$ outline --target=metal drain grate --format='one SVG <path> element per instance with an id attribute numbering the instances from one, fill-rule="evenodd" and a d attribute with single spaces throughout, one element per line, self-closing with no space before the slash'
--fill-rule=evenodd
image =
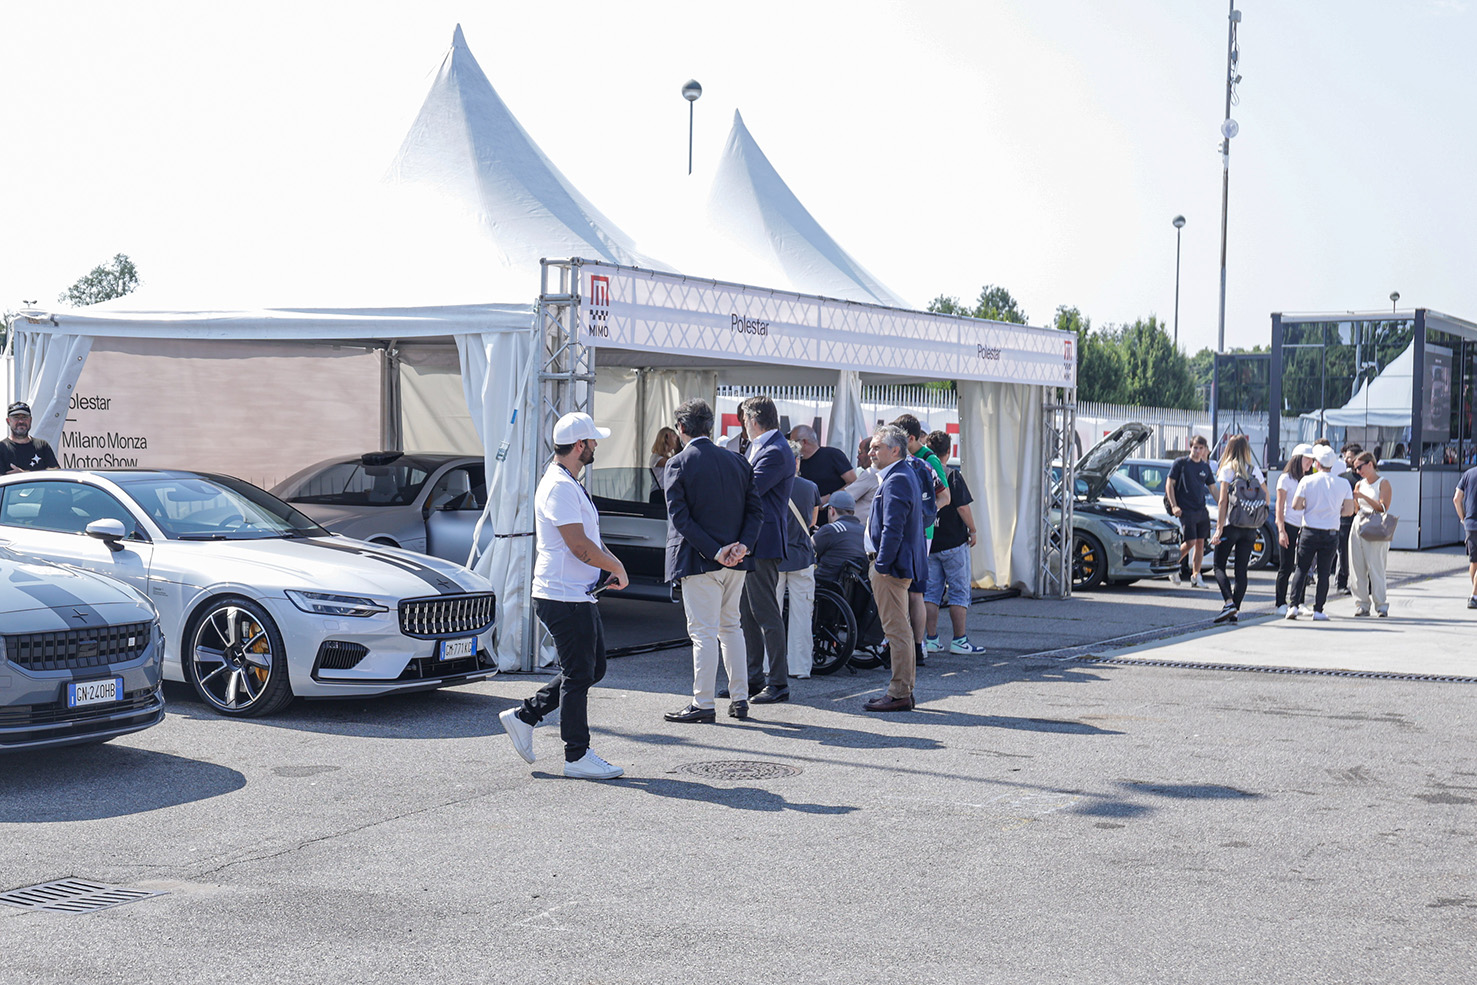
<path id="1" fill-rule="evenodd" d="M 1271 674 L 1320 676 L 1346 678 L 1444 683 L 1477 684 L 1477 677 L 1426 674 L 1308 668 L 1294 668 L 1126 658 L 1094 657 L 1074 657 L 1074 662 L 1128 666 L 1139 666 L 1218 671 L 1228 671 Z"/>
<path id="2" fill-rule="evenodd" d="M 668 772 L 689 775 L 712 779 L 743 780 L 764 780 L 791 777 L 798 775 L 802 772 L 801 768 L 784 764 L 752 761 L 719 761 L 683 764 Z"/>
<path id="3" fill-rule="evenodd" d="M 162 895 L 166 893 L 110 885 L 73 878 L 69 878 L 9 891 L 0 895 L 0 903 L 29 910 L 41 910 L 69 913 L 87 913 Z"/>

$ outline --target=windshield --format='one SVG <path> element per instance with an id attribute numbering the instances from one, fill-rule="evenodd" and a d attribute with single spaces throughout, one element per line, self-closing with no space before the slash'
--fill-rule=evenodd
<path id="1" fill-rule="evenodd" d="M 412 461 L 401 459 L 390 464 L 380 465 L 366 465 L 359 461 L 335 463 L 320 470 L 294 476 L 276 490 L 281 498 L 290 502 L 316 505 L 388 507 L 413 504 L 431 471 Z"/>
<path id="2" fill-rule="evenodd" d="M 1115 495 L 1121 498 L 1140 496 L 1154 497 L 1156 494 L 1123 472 L 1117 472 L 1109 479 L 1109 484 Z"/>
<path id="3" fill-rule="evenodd" d="M 171 476 L 149 475 L 136 478 L 120 478 L 114 480 L 157 524 L 168 538 L 180 540 L 232 540 L 329 536 L 328 532 L 306 516 L 257 487 L 231 477 L 208 475 L 187 475 Z"/>

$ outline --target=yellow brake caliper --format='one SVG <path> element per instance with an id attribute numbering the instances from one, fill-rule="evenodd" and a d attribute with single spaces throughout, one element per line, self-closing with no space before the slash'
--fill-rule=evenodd
<path id="1" fill-rule="evenodd" d="M 262 627 L 253 622 L 249 627 L 249 633 L 254 636 L 261 636 L 251 647 L 251 652 L 258 654 L 269 653 L 269 644 Z M 259 684 L 264 684 L 269 674 L 269 669 L 257 666 L 253 666 L 251 670 L 258 680 Z"/>

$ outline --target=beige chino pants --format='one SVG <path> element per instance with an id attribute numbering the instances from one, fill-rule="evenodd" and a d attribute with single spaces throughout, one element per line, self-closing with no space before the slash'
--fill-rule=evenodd
<path id="1" fill-rule="evenodd" d="M 869 576 L 881 623 L 889 644 L 891 657 L 892 675 L 887 692 L 890 698 L 906 698 L 912 695 L 916 678 L 916 664 L 915 643 L 910 616 L 908 589 L 913 579 L 898 578 L 880 573 L 874 569 Z"/>

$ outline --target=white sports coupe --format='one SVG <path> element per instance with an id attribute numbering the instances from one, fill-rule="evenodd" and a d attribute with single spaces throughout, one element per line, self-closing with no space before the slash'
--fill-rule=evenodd
<path id="1" fill-rule="evenodd" d="M 455 563 L 337 536 L 259 488 L 231 477 L 184 471 L 57 471 L 0 475 L 0 542 L 17 552 L 107 575 L 133 586 L 156 605 L 166 639 L 164 677 L 190 683 L 203 701 L 223 715 L 262 716 L 282 708 L 294 697 L 358 697 L 455 685 L 487 678 L 497 672 L 488 647 L 496 613 L 491 583 Z"/>

